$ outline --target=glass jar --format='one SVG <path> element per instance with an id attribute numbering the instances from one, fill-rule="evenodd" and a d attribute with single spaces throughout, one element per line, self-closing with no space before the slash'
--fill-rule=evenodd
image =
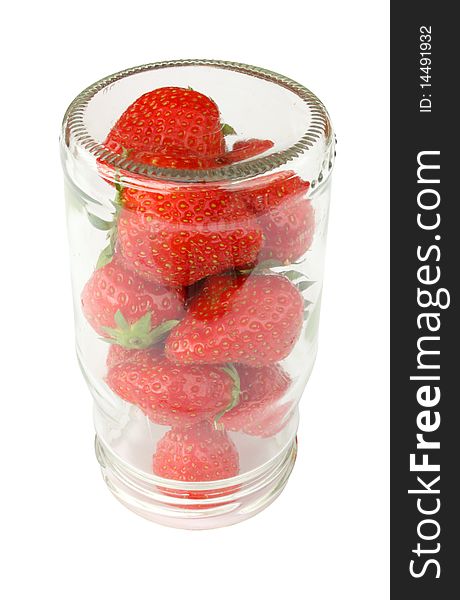
<path id="1" fill-rule="evenodd" d="M 150 64 L 119 72 L 88 87 L 70 105 L 64 117 L 61 140 L 70 249 L 78 360 L 95 402 L 96 452 L 107 486 L 122 503 L 140 515 L 167 525 L 194 529 L 223 526 L 246 519 L 266 507 L 283 490 L 295 461 L 299 402 L 313 366 L 316 353 L 331 172 L 335 155 L 333 134 L 327 111 L 314 94 L 294 81 L 264 69 L 236 63 L 206 60 L 186 60 Z"/>

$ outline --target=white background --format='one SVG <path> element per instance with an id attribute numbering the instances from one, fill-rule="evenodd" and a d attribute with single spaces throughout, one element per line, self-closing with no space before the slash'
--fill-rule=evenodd
<path id="1" fill-rule="evenodd" d="M 1 268 L 1 462 L 1 565 L 0 594 L 1 598 L 94 599 L 185 598 L 195 600 L 301 597 L 317 600 L 380 600 L 388 597 L 388 240 L 388 98 L 388 2 L 351 0 L 260 2 L 173 1 L 80 2 L 8 3 L 2 29 L 3 88 L 0 121 L 2 163 L 0 244 Z M 273 505 L 255 518 L 227 529 L 199 532 L 167 529 L 142 520 L 117 503 L 104 486 L 93 451 L 91 400 L 74 356 L 72 311 L 58 143 L 59 127 L 64 110 L 75 95 L 92 82 L 114 71 L 146 62 L 185 57 L 227 59 L 263 66 L 299 81 L 317 93 L 329 109 L 338 137 L 337 160 L 334 176 L 319 355 L 302 402 L 299 459 L 285 491 Z"/>

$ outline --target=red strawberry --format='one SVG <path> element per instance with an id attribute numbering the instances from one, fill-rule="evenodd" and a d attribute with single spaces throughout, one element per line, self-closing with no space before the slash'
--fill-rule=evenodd
<path id="1" fill-rule="evenodd" d="M 140 362 L 144 361 L 149 354 L 153 352 L 158 352 L 162 353 L 163 349 L 156 346 L 143 350 L 130 349 L 114 344 L 109 346 L 109 348 L 106 360 L 106 364 L 109 369 L 120 363 L 129 362 L 131 361 Z"/>
<path id="2" fill-rule="evenodd" d="M 206 169 L 220 166 L 221 157 L 197 156 L 190 150 L 179 147 L 168 146 L 166 147 L 148 151 L 144 150 L 136 151 L 130 153 L 129 157 L 132 161 L 161 168 L 182 169 Z"/>
<path id="3" fill-rule="evenodd" d="M 216 430 L 207 420 L 191 427 L 173 428 L 158 442 L 153 459 L 153 471 L 156 475 L 169 479 L 191 482 L 196 481 L 213 481 L 229 478 L 239 474 L 239 456 L 236 447 L 224 431 Z"/>
<path id="4" fill-rule="evenodd" d="M 139 349 L 148 347 L 160 339 L 184 315 L 184 293 L 182 289 L 171 289 L 147 281 L 127 268 L 119 256 L 115 255 L 109 263 L 95 270 L 83 289 L 81 299 L 83 313 L 95 331 L 107 339 L 127 348 Z"/>
<path id="5" fill-rule="evenodd" d="M 315 229 L 315 215 L 310 200 L 299 198 L 287 199 L 283 205 L 266 213 L 258 221 L 263 230 L 264 236 L 264 244 L 259 257 L 259 261 L 274 259 L 285 264 L 293 263 L 309 249 L 312 243 Z"/>
<path id="6" fill-rule="evenodd" d="M 302 180 L 291 171 L 286 171 L 277 174 L 261 177 L 245 185 L 241 192 L 247 204 L 259 217 L 258 222 L 263 229 L 264 237 L 264 245 L 259 257 L 259 261 L 274 259 L 286 264 L 294 262 L 307 251 L 312 242 L 315 228 L 314 211 L 310 201 L 305 198 L 309 188 L 309 183 Z"/>
<path id="7" fill-rule="evenodd" d="M 265 152 L 274 146 L 273 142 L 269 140 L 249 139 L 247 140 L 242 140 L 235 142 L 231 150 L 229 151 L 222 157 L 225 164 L 233 164 L 248 159 Z"/>
<path id="8" fill-rule="evenodd" d="M 108 369 L 107 382 L 110 388 L 123 399 L 138 406 L 153 422 L 162 425 L 179 425 L 195 423 L 207 418 L 213 418 L 234 406 L 239 400 L 239 380 L 237 372 L 231 367 L 218 367 L 209 365 L 176 365 L 163 356 L 160 348 L 130 360 L 115 364 Z"/>
<path id="9" fill-rule="evenodd" d="M 279 403 L 290 386 L 291 380 L 288 374 L 277 364 L 257 368 L 243 365 L 238 365 L 241 389 L 239 403 L 232 409 L 224 414 L 219 420 L 219 424 L 224 425 L 225 429 L 232 431 L 240 431 L 252 436 L 265 437 L 271 437 L 280 431 L 284 424 L 283 420 L 290 408 L 290 403 Z"/>
<path id="10" fill-rule="evenodd" d="M 250 276 L 244 275 L 221 275 L 206 280 L 201 291 L 191 302 L 185 318 L 174 328 L 165 345 L 166 354 L 170 359 L 179 363 L 217 363 L 236 362 L 257 366 L 261 366 L 280 361 L 289 354 L 298 338 L 302 327 L 304 303 L 301 293 L 285 276 L 273 274 L 268 275 L 254 274 Z"/>
<path id="11" fill-rule="evenodd" d="M 286 200 L 296 198 L 304 198 L 308 192 L 309 186 L 309 182 L 304 181 L 292 171 L 285 171 L 264 176 L 236 185 L 234 189 L 243 197 L 248 206 L 255 214 L 259 215 L 264 214 L 279 206 L 283 206 Z"/>
<path id="12" fill-rule="evenodd" d="M 233 164 L 253 157 L 271 148 L 274 144 L 269 140 L 250 139 L 236 142 L 231 150 L 221 155 L 213 157 L 205 156 L 196 156 L 191 152 L 178 147 L 171 147 L 160 148 L 153 151 L 140 150 L 130 153 L 129 157 L 132 161 L 163 168 L 188 169 L 211 169 Z"/>
<path id="13" fill-rule="evenodd" d="M 217 105 L 209 98 L 195 90 L 176 87 L 162 87 L 146 93 L 129 106 L 114 125 L 107 137 L 105 143 L 112 151 L 119 153 L 141 150 L 152 151 L 159 148 L 178 147 L 192 152 L 196 156 L 219 156 L 225 151 L 224 134 Z"/>
<path id="14" fill-rule="evenodd" d="M 176 286 L 189 285 L 205 277 L 254 262 L 262 244 L 262 233 L 244 202 L 230 192 L 216 186 L 186 185 L 180 186 L 164 186 L 160 192 L 146 191 L 124 188 L 122 194 L 122 201 L 125 207 L 120 215 L 118 225 L 118 243 L 120 251 L 129 265 L 145 277 L 163 284 Z"/>

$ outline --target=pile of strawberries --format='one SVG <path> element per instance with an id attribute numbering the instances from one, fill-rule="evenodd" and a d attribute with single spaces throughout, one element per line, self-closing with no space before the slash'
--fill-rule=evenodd
<path id="1" fill-rule="evenodd" d="M 96 332 L 111 343 L 107 359 L 107 384 L 122 399 L 138 406 L 153 423 L 171 427 L 157 445 L 152 468 L 158 476 L 183 481 L 210 481 L 231 477 L 239 473 L 239 455 L 226 431 L 243 432 L 251 436 L 271 437 L 282 428 L 290 407 L 281 401 L 292 382 L 279 363 L 290 354 L 301 332 L 304 315 L 303 291 L 311 282 L 294 282 L 302 275 L 293 269 L 276 274 L 268 267 L 293 263 L 311 246 L 314 230 L 314 212 L 306 194 L 310 185 L 289 170 L 239 183 L 177 183 L 140 178 L 137 186 L 124 182 L 124 173 L 99 160 L 100 174 L 115 187 L 113 222 L 109 223 L 89 214 L 92 225 L 107 231 L 108 245 L 101 253 L 96 268 L 81 294 L 83 314 Z M 270 149 L 274 144 L 268 140 L 240 140 L 227 150 L 226 135 L 236 135 L 232 128 L 221 123 L 220 111 L 213 100 L 194 90 L 166 86 L 143 95 L 124 112 L 108 134 L 105 144 L 109 149 L 138 163 L 178 169 L 208 169 L 244 161 Z"/>

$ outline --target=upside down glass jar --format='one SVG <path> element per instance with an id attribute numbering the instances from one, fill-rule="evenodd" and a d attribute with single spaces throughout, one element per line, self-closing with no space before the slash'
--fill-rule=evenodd
<path id="1" fill-rule="evenodd" d="M 267 70 L 236 63 L 202 60 L 186 60 L 151 64 L 119 72 L 88 87 L 70 105 L 64 117 L 61 140 L 74 298 L 77 356 L 93 397 L 97 456 L 108 488 L 126 507 L 147 518 L 167 525 L 193 529 L 223 526 L 246 519 L 270 504 L 284 488 L 295 461 L 299 402 L 312 369 L 316 353 L 331 172 L 334 160 L 334 138 L 327 111 L 314 94 L 294 81 Z"/>

